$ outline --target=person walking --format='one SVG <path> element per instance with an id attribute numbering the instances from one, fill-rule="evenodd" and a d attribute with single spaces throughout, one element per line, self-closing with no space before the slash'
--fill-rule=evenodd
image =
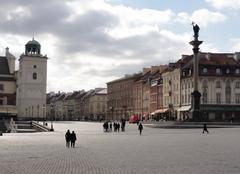
<path id="1" fill-rule="evenodd" d="M 209 131 L 208 132 L 206 122 L 203 126 L 203 133 L 202 131 L 203 135 L 205 131 L 206 131 L 208 135 Z"/>
<path id="2" fill-rule="evenodd" d="M 72 137 L 70 139 L 71 143 L 71 147 L 73 147 L 74 149 L 75 145 L 75 142 L 77 138 L 76 139 L 76 135 L 74 131 L 73 130 L 70 137 Z"/>
<path id="3" fill-rule="evenodd" d="M 138 128 L 140 135 L 142 134 L 143 127 L 141 123 L 139 123 Z"/>
<path id="4" fill-rule="evenodd" d="M 69 148 L 70 142 L 70 137 L 71 135 L 70 130 L 67 130 L 66 135 L 65 133 L 66 146 L 67 147 Z"/>

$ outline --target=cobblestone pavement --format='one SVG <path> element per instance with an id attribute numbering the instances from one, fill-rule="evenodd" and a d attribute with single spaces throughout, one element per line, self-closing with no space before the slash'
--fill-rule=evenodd
<path id="1" fill-rule="evenodd" d="M 125 133 L 104 133 L 102 130 L 102 124 L 98 123 L 66 122 L 54 123 L 55 132 L 36 133 L 22 134 L 24 133 L 14 134 L 6 134 L 0 137 L 0 174 L 92 174 L 182 174 L 220 174 L 224 173 L 229 174 L 240 174 L 240 128 L 218 129 L 210 129 L 210 134 L 202 134 L 200 129 L 173 129 L 156 129 L 144 127 L 142 137 L 138 133 L 136 125 L 127 125 Z M 65 143 L 64 134 L 67 129 L 74 130 L 77 134 L 76 148 L 66 148 Z"/>

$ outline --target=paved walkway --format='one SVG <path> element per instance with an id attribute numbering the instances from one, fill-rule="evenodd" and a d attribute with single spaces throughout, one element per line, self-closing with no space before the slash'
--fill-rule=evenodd
<path id="1" fill-rule="evenodd" d="M 6 134 L 0 137 L 0 174 L 79 174 L 83 173 L 90 174 L 157 174 L 218 174 L 224 173 L 231 174 L 240 174 L 240 128 L 222 129 L 210 129 L 210 134 L 202 134 L 200 129 L 182 129 L 178 130 L 164 129 L 156 129 L 144 127 L 143 135 L 139 136 L 136 125 L 127 125 L 125 133 L 103 133 L 102 128 L 102 124 L 96 123 L 65 122 L 54 123 L 55 132 L 22 134 Z M 76 148 L 65 148 L 64 132 L 69 128 L 77 133 Z"/>

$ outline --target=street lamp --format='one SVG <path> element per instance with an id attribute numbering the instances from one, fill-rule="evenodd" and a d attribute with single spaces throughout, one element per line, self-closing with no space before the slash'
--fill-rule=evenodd
<path id="1" fill-rule="evenodd" d="M 193 60 L 194 58 L 193 72 L 194 90 L 191 95 L 192 95 L 192 102 L 191 111 L 192 119 L 195 121 L 201 121 L 200 104 L 200 99 L 201 95 L 199 91 L 198 90 L 198 59 L 199 45 L 202 44 L 203 41 L 199 41 L 198 39 L 199 35 L 199 31 L 200 29 L 198 25 L 193 23 L 192 22 L 194 34 L 194 40 L 189 43 L 193 46 L 193 51 L 194 55 Z"/>
<path id="2" fill-rule="evenodd" d="M 112 113 L 111 120 L 113 120 L 113 117 L 114 107 L 110 106 L 109 109 Z"/>
<path id="3" fill-rule="evenodd" d="M 53 104 L 51 102 L 50 108 L 51 106 L 50 110 L 50 114 L 52 115 L 50 115 L 51 119 L 51 127 L 50 131 L 54 131 L 53 126 Z"/>
<path id="4" fill-rule="evenodd" d="M 42 108 L 43 120 L 43 125 L 45 125 L 45 110 L 46 108 L 44 104 Z"/>

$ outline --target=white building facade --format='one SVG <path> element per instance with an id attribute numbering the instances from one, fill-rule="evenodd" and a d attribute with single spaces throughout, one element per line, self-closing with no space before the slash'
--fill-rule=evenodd
<path id="1" fill-rule="evenodd" d="M 41 120 L 46 118 L 46 96 L 47 74 L 47 56 L 43 56 L 41 53 L 41 45 L 37 41 L 33 39 L 33 40 L 28 42 L 25 46 L 25 53 L 20 56 L 19 63 L 19 69 L 17 77 L 17 101 L 18 119 L 34 119 Z"/>

